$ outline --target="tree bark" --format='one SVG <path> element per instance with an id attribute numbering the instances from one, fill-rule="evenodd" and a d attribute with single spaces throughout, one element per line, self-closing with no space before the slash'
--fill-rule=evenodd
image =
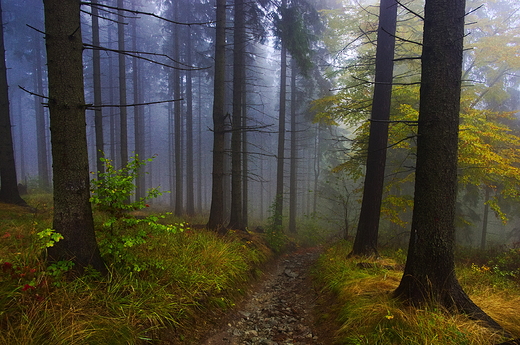
<path id="1" fill-rule="evenodd" d="M 190 216 L 195 216 L 195 200 L 194 196 L 195 192 L 194 177 L 194 152 L 193 147 L 194 143 L 193 134 L 193 77 L 191 71 L 186 71 L 186 187 L 186 214 Z M 192 65 L 192 30 L 189 26 L 186 30 L 187 39 L 186 50 L 186 64 L 190 66 Z M 191 21 L 191 13 L 189 8 L 187 12 L 188 21 Z"/>
<path id="2" fill-rule="evenodd" d="M 390 117 L 393 71 L 393 62 L 395 43 L 395 35 L 397 15 L 397 2 L 393 0 L 381 0 L 380 5 L 379 24 L 377 41 L 375 82 L 372 106 L 369 138 L 365 178 L 362 203 L 357 231 L 351 255 L 378 256 L 377 245 L 380 215 L 383 191 L 388 135 L 388 121 Z"/>
<path id="3" fill-rule="evenodd" d="M 485 193 L 484 200 L 483 220 L 482 225 L 481 241 L 480 246 L 480 250 L 484 251 L 486 247 L 487 237 L 488 220 L 489 208 L 488 202 L 490 198 L 490 192 L 491 188 L 487 186 L 484 186 Z"/>
<path id="4" fill-rule="evenodd" d="M 0 181 L 1 185 L 0 190 L 0 202 L 15 204 L 26 206 L 26 202 L 20 197 L 18 189 L 14 151 L 12 136 L 11 125 L 8 90 L 7 73 L 5 58 L 4 36 L 3 29 L 2 11 L 0 5 Z"/>
<path id="5" fill-rule="evenodd" d="M 285 136 L 286 126 L 285 122 L 286 112 L 286 93 L 287 71 L 287 45 L 282 38 L 281 47 L 281 54 L 280 61 L 281 69 L 280 80 L 279 103 L 278 135 L 277 161 L 276 178 L 276 189 L 274 215 L 274 226 L 281 229 L 283 225 L 284 181 L 285 140 Z M 287 6 L 287 0 L 282 0 L 282 9 Z"/>
<path id="6" fill-rule="evenodd" d="M 101 272 L 107 272 L 97 247 L 90 201 L 89 167 L 86 136 L 82 54 L 83 46 L 81 36 L 80 11 L 80 0 L 45 0 L 44 5 L 49 91 L 49 102 L 54 183 L 54 208 L 53 227 L 55 231 L 63 235 L 64 239 L 48 249 L 49 261 L 70 260 L 75 263 L 74 270 L 80 274 L 89 265 Z"/>
<path id="7" fill-rule="evenodd" d="M 95 137 L 96 157 L 96 168 L 99 178 L 99 173 L 104 173 L 104 165 L 101 159 L 104 155 L 103 124 L 103 114 L 102 107 L 98 107 L 102 104 L 101 73 L 100 50 L 94 48 L 93 53 L 93 82 L 94 106 L 99 106 L 94 109 Z M 92 44 L 95 46 L 100 46 L 99 29 L 98 10 L 97 6 L 91 6 L 92 16 Z M 97 0 L 92 0 L 93 5 L 97 3 Z"/>
<path id="8" fill-rule="evenodd" d="M 248 178 L 249 174 L 248 162 L 249 164 L 248 144 L 247 119 L 247 87 L 245 81 L 243 87 L 244 90 L 242 96 L 242 127 L 243 131 L 242 136 L 242 206 L 242 221 L 244 228 L 248 228 L 249 216 L 249 202 L 248 204 L 249 196 L 249 189 Z M 243 72 L 244 80 L 247 80 L 246 67 L 245 69 L 245 62 L 242 68 Z"/>
<path id="9" fill-rule="evenodd" d="M 245 31 L 244 0 L 234 0 L 234 40 L 233 63 L 233 106 L 232 123 L 231 156 L 232 160 L 231 167 L 231 206 L 229 228 L 244 230 L 242 206 L 243 208 L 242 193 L 242 127 L 242 108 L 244 80 L 243 71 L 243 66 L 245 62 Z"/>
<path id="10" fill-rule="evenodd" d="M 297 204 L 297 144 L 296 113 L 296 87 L 297 65 L 295 59 L 291 59 L 291 89 L 290 112 L 291 133 L 290 148 L 290 161 L 289 190 L 289 232 L 293 233 L 297 232 L 296 226 Z"/>
<path id="11" fill-rule="evenodd" d="M 145 154 L 145 124 L 143 107 L 139 106 L 133 106 L 134 118 L 134 130 L 135 152 L 136 156 L 140 159 L 146 159 Z M 132 72 L 133 94 L 133 103 L 138 104 L 142 103 L 141 91 L 141 65 L 139 59 L 136 57 L 132 57 Z M 146 190 L 145 167 L 143 166 L 138 168 L 138 175 L 136 181 L 136 199 L 144 198 L 146 195 Z M 137 19 L 133 19 L 132 24 L 132 46 L 134 51 L 138 51 L 137 44 Z M 137 7 L 134 3 L 134 7 L 137 11 Z"/>
<path id="12" fill-rule="evenodd" d="M 214 83 L 213 122 L 213 157 L 212 180 L 212 195 L 209 220 L 207 226 L 210 230 L 220 231 L 223 229 L 224 219 L 224 192 L 223 188 L 224 170 L 225 125 L 225 52 L 226 38 L 225 34 L 226 14 L 226 0 L 217 0 L 216 17 L 215 56 Z"/>
<path id="13" fill-rule="evenodd" d="M 442 305 L 449 310 L 464 312 L 476 319 L 482 320 L 495 329 L 501 327 L 471 301 L 460 285 L 455 275 L 454 253 L 455 237 L 455 208 L 457 184 L 457 160 L 463 42 L 464 32 L 465 0 L 427 0 L 425 4 L 422 61 L 422 78 L 421 82 L 414 205 L 411 234 L 406 265 L 401 282 L 394 295 L 414 305 L 418 306 L 430 303 Z"/>
<path id="14" fill-rule="evenodd" d="M 174 118 L 174 150 L 175 172 L 175 197 L 174 214 L 177 216 L 183 216 L 183 170 L 182 147 L 182 137 L 181 102 L 174 102 L 173 106 Z M 177 24 L 175 25 L 173 33 L 173 59 L 176 61 L 180 61 L 180 30 Z M 181 99 L 181 85 L 182 81 L 181 74 L 179 69 L 173 69 L 173 85 L 174 99 Z M 179 6 L 178 1 L 173 1 L 173 17 L 176 22 L 179 18 Z"/>
<path id="15" fill-rule="evenodd" d="M 127 107 L 126 108 L 127 101 L 126 68 L 125 55 L 120 53 L 118 56 L 118 71 L 119 93 L 119 104 L 122 105 L 119 109 L 120 113 L 120 160 L 121 158 L 120 166 L 125 167 L 128 162 L 128 152 Z M 125 49 L 124 13 L 122 9 L 124 5 L 124 0 L 117 0 L 118 14 L 118 22 L 117 26 L 118 30 L 118 51 L 124 51 Z"/>
<path id="16" fill-rule="evenodd" d="M 48 160 L 47 135 L 46 117 L 43 104 L 44 100 L 42 97 L 34 96 L 35 109 L 36 129 L 37 152 L 39 187 L 45 191 L 50 191 L 50 185 L 51 187 Z M 43 67 L 42 61 L 41 36 L 35 32 L 34 37 L 36 65 L 36 69 L 34 74 L 35 92 L 40 95 L 44 95 L 43 86 L 43 75 L 42 71 Z"/>

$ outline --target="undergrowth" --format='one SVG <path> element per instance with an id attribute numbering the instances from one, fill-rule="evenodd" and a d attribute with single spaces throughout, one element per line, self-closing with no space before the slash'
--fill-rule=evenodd
<path id="1" fill-rule="evenodd" d="M 174 332 L 174 336 L 178 337 L 187 332 L 196 320 L 210 310 L 225 310 L 234 305 L 234 301 L 241 295 L 246 282 L 260 265 L 271 254 L 259 238 L 250 235 L 247 241 L 237 233 L 231 233 L 225 238 L 208 231 L 187 229 L 183 232 L 172 234 L 164 233 L 149 239 L 145 245 L 132 247 L 134 257 L 145 262 L 161 262 L 160 268 L 145 264 L 146 269 L 135 271 L 117 265 L 112 266 L 108 275 L 102 278 L 95 270 L 82 277 L 71 281 L 57 276 L 51 276 L 44 262 L 44 253 L 36 233 L 50 226 L 50 213 L 31 214 L 22 208 L 1 207 L 0 216 L 0 307 L 0 344 L 12 345 L 75 344 L 137 344 L 150 341 L 159 341 L 165 332 Z M 11 264 L 15 269 L 8 268 L 5 263 Z"/>
<path id="2" fill-rule="evenodd" d="M 135 156 L 126 170 L 115 171 L 107 159 L 104 181 L 95 181 L 92 201 L 96 207 L 95 220 L 99 247 L 109 271 L 106 277 L 89 268 L 81 278 L 67 279 L 66 273 L 71 267 L 67 261 L 47 266 L 45 260 L 46 248 L 63 238 L 51 229 L 52 203 L 50 196 L 40 195 L 28 202 L 37 206 L 36 211 L 16 206 L 0 205 L 0 344 L 12 345 L 101 344 L 129 344 L 160 343 L 168 339 L 168 343 L 190 344 L 184 334 L 192 334 L 196 325 L 204 325 L 209 318 L 232 307 L 248 281 L 257 273 L 260 266 L 272 253 L 258 235 L 232 231 L 224 237 L 203 229 L 192 229 L 189 224 L 170 215 L 155 214 L 148 209 L 147 198 L 130 201 L 134 178 L 140 164 Z M 152 197 L 161 193 L 154 188 L 147 196 Z"/>
<path id="3" fill-rule="evenodd" d="M 391 293 L 398 285 L 402 275 L 403 255 L 401 251 L 386 251 L 383 259 L 374 259 L 346 258 L 352 249 L 350 243 L 342 241 L 328 249 L 320 259 L 314 271 L 316 278 L 323 290 L 334 295 L 338 306 L 334 312 L 340 325 L 336 335 L 337 344 L 453 344 L 495 344 L 504 340 L 500 334 L 483 326 L 464 315 L 453 315 L 441 309 L 432 307 L 421 309 L 406 307 L 392 298 Z M 514 336 L 520 337 L 520 317 L 516 309 L 520 302 L 520 287 L 517 282 L 499 274 L 488 266 L 469 265 L 459 266 L 457 273 L 464 289 L 478 305 Z M 320 320 L 325 323 L 331 320 Z M 359 265 L 360 261 L 366 264 Z"/>

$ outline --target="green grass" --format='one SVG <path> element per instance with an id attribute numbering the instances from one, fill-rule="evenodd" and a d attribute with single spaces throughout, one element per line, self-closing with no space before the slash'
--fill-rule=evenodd
<path id="1" fill-rule="evenodd" d="M 501 335 L 462 315 L 454 315 L 437 308 L 418 309 L 404 306 L 390 297 L 391 293 L 398 285 L 403 271 L 388 268 L 392 266 L 399 268 L 403 263 L 403 255 L 401 251 L 386 251 L 384 259 L 372 259 L 346 258 L 351 249 L 351 244 L 343 241 L 328 249 L 320 259 L 315 269 L 315 276 L 323 290 L 334 295 L 337 305 L 334 312 L 340 325 L 336 337 L 338 344 L 470 344 L 494 344 L 504 340 Z M 520 316 L 516 308 L 520 305 L 520 285 L 481 267 L 469 264 L 458 268 L 457 274 L 465 290 L 476 303 L 508 331 L 516 337 L 520 337 Z M 372 263 L 369 268 L 361 268 L 356 264 L 361 261 Z"/>
<path id="2" fill-rule="evenodd" d="M 246 285 L 258 272 L 259 267 L 270 257 L 271 253 L 258 236 L 233 231 L 224 237 L 202 229 L 189 229 L 180 233 L 164 233 L 152 236 L 145 242 L 129 248 L 132 258 L 148 264 L 141 270 L 131 270 L 121 262 L 113 263 L 108 260 L 109 274 L 103 278 L 95 271 L 75 280 L 66 280 L 60 275 L 51 275 L 44 262 L 45 256 L 36 237 L 37 233 L 51 226 L 52 208 L 51 201 L 40 195 L 37 200 L 40 212 L 32 213 L 26 209 L 0 204 L 0 344 L 12 345 L 27 344 L 123 344 L 160 343 L 162 338 L 184 343 L 189 342 L 178 340 L 196 331 L 195 325 L 202 327 L 211 317 L 215 318 L 233 305 L 243 293 Z M 96 224 L 101 224 L 104 216 L 96 215 Z M 13 266 L 5 266 L 6 261 Z"/>

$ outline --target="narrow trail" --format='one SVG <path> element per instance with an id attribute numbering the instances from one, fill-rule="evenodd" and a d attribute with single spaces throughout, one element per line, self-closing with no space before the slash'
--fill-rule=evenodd
<path id="1" fill-rule="evenodd" d="M 241 308 L 232 314 L 222 328 L 200 344 L 203 345 L 274 345 L 289 344 L 296 345 L 307 344 L 331 344 L 326 340 L 327 334 L 320 334 L 320 330 L 315 327 L 313 311 L 318 295 L 312 285 L 309 275 L 311 267 L 318 257 L 321 251 L 318 247 L 302 249 L 282 256 L 277 262 L 274 268 L 265 275 L 262 281 L 251 293 Z"/>

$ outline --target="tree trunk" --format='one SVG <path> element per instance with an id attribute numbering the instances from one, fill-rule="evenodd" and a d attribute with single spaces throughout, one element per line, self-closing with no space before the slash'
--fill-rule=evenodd
<path id="1" fill-rule="evenodd" d="M 36 129 L 37 152 L 39 187 L 45 191 L 49 191 L 51 185 L 50 181 L 48 159 L 46 118 L 43 104 L 44 100 L 42 97 L 34 96 L 35 109 Z M 43 84 L 43 75 L 42 71 L 43 67 L 42 62 L 41 35 L 35 32 L 34 37 L 36 65 L 36 69 L 34 74 L 35 92 L 40 95 L 44 95 Z"/>
<path id="2" fill-rule="evenodd" d="M 15 204 L 26 206 L 26 202 L 20 197 L 18 189 L 13 143 L 12 138 L 8 91 L 7 76 L 3 30 L 2 10 L 0 6 L 0 180 L 1 184 L 0 191 L 0 202 Z"/>
<path id="3" fill-rule="evenodd" d="M 174 102 L 173 106 L 174 118 L 174 149 L 175 171 L 175 199 L 174 214 L 177 216 L 182 216 L 183 212 L 183 175 L 182 144 L 181 102 Z M 181 74 L 179 69 L 173 69 L 173 85 L 174 99 L 181 99 L 181 82 L 182 84 Z M 173 35 L 173 59 L 176 61 L 180 61 L 180 46 L 179 42 L 180 30 L 177 24 L 175 25 Z M 173 17 L 176 22 L 179 18 L 179 11 L 178 0 L 173 3 Z"/>
<path id="4" fill-rule="evenodd" d="M 278 138 L 277 158 L 276 181 L 276 193 L 275 197 L 274 222 L 275 227 L 281 229 L 283 225 L 284 181 L 284 170 L 285 148 L 285 134 L 286 128 L 285 120 L 286 114 L 286 90 L 287 68 L 287 50 L 286 43 L 282 39 L 281 46 L 281 56 L 280 60 L 281 66 L 280 82 L 279 101 Z M 282 6 L 284 9 L 287 5 L 286 0 L 282 0 Z"/>
<path id="5" fill-rule="evenodd" d="M 501 327 L 471 301 L 462 289 L 455 275 L 454 253 L 455 237 L 455 228 L 454 224 L 457 183 L 457 158 L 463 42 L 464 32 L 465 0 L 427 0 L 425 4 L 419 119 L 414 204 L 412 227 L 407 260 L 403 277 L 394 295 L 414 305 L 420 306 L 428 303 L 439 304 L 450 310 L 463 312 L 474 318 L 483 320 L 496 329 Z"/>
<path id="6" fill-rule="evenodd" d="M 194 161 L 193 157 L 194 153 L 193 147 L 194 143 L 193 134 L 193 79 L 192 72 L 188 70 L 186 73 L 186 187 L 186 214 L 190 216 L 195 216 L 195 203 L 194 196 L 195 192 L 194 177 Z M 187 39 L 186 56 L 186 64 L 191 67 L 192 63 L 192 30 L 189 26 L 186 30 Z M 188 10 L 187 16 L 189 22 L 191 19 L 191 12 Z"/>
<path id="7" fill-rule="evenodd" d="M 313 191 L 312 213 L 316 216 L 317 208 L 318 190 L 319 180 L 321 169 L 320 161 L 319 156 L 319 147 L 321 132 L 321 128 L 319 122 L 316 125 L 316 130 L 314 144 L 314 165 L 313 163 L 314 168 Z"/>
<path id="8" fill-rule="evenodd" d="M 54 183 L 54 208 L 53 227 L 55 231 L 63 235 L 64 239 L 48 249 L 49 261 L 71 260 L 75 263 L 74 270 L 79 273 L 83 272 L 84 268 L 90 265 L 101 272 L 107 272 L 97 247 L 90 201 L 90 184 L 85 119 L 85 102 L 84 97 L 81 30 L 80 19 L 80 0 L 44 0 L 49 92 L 49 101 Z"/>
<path id="9" fill-rule="evenodd" d="M 231 206 L 229 228 L 244 230 L 242 207 L 243 206 L 242 195 L 242 127 L 242 108 L 244 80 L 243 71 L 243 67 L 245 60 L 245 31 L 244 0 L 234 0 L 234 40 L 233 63 L 233 106 L 232 123 L 231 156 L 232 160 L 231 167 Z"/>
<path id="10" fill-rule="evenodd" d="M 134 129 L 135 155 L 141 160 L 146 159 L 145 154 L 145 138 L 144 134 L 145 130 L 144 112 L 142 106 L 133 106 L 134 120 Z M 140 60 L 136 57 L 132 57 L 132 72 L 133 94 L 133 103 L 138 104 L 142 103 L 141 91 L 141 67 Z M 145 197 L 146 193 L 145 167 L 143 166 L 138 168 L 138 175 L 136 181 L 136 188 L 135 195 L 138 200 Z M 133 19 L 132 24 L 132 48 L 135 52 L 138 50 L 137 43 L 137 19 Z M 136 5 L 134 4 L 134 9 L 137 9 Z"/>
<path id="11" fill-rule="evenodd" d="M 110 152 L 110 158 L 114 161 L 115 166 L 119 166 L 117 161 L 118 155 L 116 151 L 117 133 L 116 131 L 117 115 L 115 108 L 111 107 L 109 110 L 109 122 Z M 114 65 L 112 57 L 109 54 L 108 59 L 108 86 L 109 104 L 115 104 L 115 89 L 114 82 L 115 78 L 114 71 Z M 108 30 L 107 37 L 108 35 L 108 42 L 112 42 L 112 30 Z"/>
<path id="12" fill-rule="evenodd" d="M 126 106 L 127 104 L 127 97 L 126 92 L 127 88 L 126 81 L 126 68 L 125 55 L 119 52 L 118 59 L 118 65 L 119 97 L 119 104 L 122 106 L 119 108 L 120 114 L 120 157 L 121 159 L 120 166 L 125 167 L 128 162 L 128 153 L 127 110 Z M 117 0 L 118 14 L 118 22 L 117 26 L 118 30 L 118 50 L 122 52 L 125 48 L 124 13 L 121 9 L 124 7 L 124 0 Z"/>
<path id="13" fill-rule="evenodd" d="M 216 17 L 215 55 L 214 84 L 213 121 L 213 153 L 212 188 L 212 196 L 210 214 L 207 227 L 212 230 L 219 231 L 223 229 L 224 219 L 224 192 L 223 188 L 224 170 L 225 125 L 225 55 L 226 35 L 225 31 L 226 17 L 226 0 L 217 0 Z"/>
<path id="14" fill-rule="evenodd" d="M 249 206 L 248 202 L 249 198 L 248 171 L 249 173 L 248 164 L 248 146 L 247 139 L 248 141 L 247 122 L 247 92 L 246 81 L 243 86 L 244 90 L 242 96 L 242 127 L 243 131 L 242 136 L 242 199 L 242 221 L 244 228 L 248 228 L 248 212 Z M 242 67 L 244 79 L 245 81 L 247 78 L 245 64 Z"/>
<path id="15" fill-rule="evenodd" d="M 295 59 L 291 59 L 291 99 L 290 103 L 291 127 L 290 156 L 289 196 L 289 232 L 296 233 L 297 197 L 297 147 L 296 110 L 296 85 L 297 65 Z"/>
<path id="16" fill-rule="evenodd" d="M 199 75 L 198 80 L 198 89 L 197 87 L 198 94 L 198 102 L 197 106 L 198 112 L 198 124 L 197 129 L 198 133 L 198 149 L 197 156 L 198 160 L 197 171 L 197 207 L 198 214 L 202 214 L 203 206 L 203 196 L 202 190 L 203 184 L 202 169 L 203 171 L 202 156 L 202 142 L 203 144 L 202 135 L 202 91 L 201 82 L 203 76 Z M 206 206 L 204 203 L 204 209 Z"/>
<path id="17" fill-rule="evenodd" d="M 22 108 L 22 98 L 20 93 L 18 93 L 17 100 L 17 107 L 18 119 L 17 123 L 18 131 L 18 136 L 19 144 L 18 148 L 19 160 L 18 160 L 20 168 L 19 170 L 20 174 L 19 173 L 22 183 L 25 183 L 26 177 L 25 149 L 24 140 L 24 132 L 25 134 L 24 126 L 24 122 Z"/>
<path id="18" fill-rule="evenodd" d="M 374 93 L 372 107 L 365 179 L 362 203 L 357 231 L 351 255 L 362 255 L 369 256 L 378 254 L 377 247 L 380 213 L 383 191 L 386 157 L 386 150 L 388 139 L 388 121 L 390 116 L 393 70 L 393 60 L 395 44 L 395 36 L 397 13 L 397 2 L 393 0 L 381 0 L 380 5 L 379 23 L 376 54 L 376 65 Z"/>
<path id="19" fill-rule="evenodd" d="M 489 211 L 489 207 L 488 202 L 490 198 L 490 187 L 486 186 L 484 186 L 485 191 L 484 206 L 483 217 L 482 228 L 481 239 L 480 248 L 483 252 L 484 251 L 486 247 L 487 237 L 488 217 Z"/>
<path id="20" fill-rule="evenodd" d="M 99 106 L 94 109 L 95 136 L 96 158 L 96 167 L 98 174 L 104 172 L 104 165 L 101 159 L 104 155 L 103 124 L 103 112 L 100 106 L 102 103 L 101 77 L 100 56 L 100 50 L 94 48 L 93 53 L 93 82 L 94 106 Z M 92 43 L 95 47 L 100 46 L 99 31 L 98 10 L 97 6 L 91 6 L 92 16 Z M 92 4 L 97 4 L 97 0 L 92 0 Z"/>

